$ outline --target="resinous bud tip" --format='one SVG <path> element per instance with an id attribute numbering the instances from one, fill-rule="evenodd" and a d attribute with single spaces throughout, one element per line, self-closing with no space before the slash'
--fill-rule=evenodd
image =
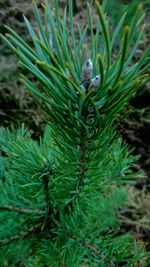
<path id="1" fill-rule="evenodd" d="M 98 88 L 100 84 L 100 75 L 95 76 L 93 79 L 92 79 L 90 84 L 89 89 L 92 88 Z"/>
<path id="2" fill-rule="evenodd" d="M 84 67 L 88 69 L 91 69 L 92 71 L 93 65 L 93 64 L 90 58 L 85 62 L 85 63 Z"/>
<path id="3" fill-rule="evenodd" d="M 93 64 L 91 60 L 92 59 L 88 59 L 84 64 L 82 71 L 81 80 L 82 85 L 87 89 L 89 86 L 92 78 L 92 74 Z"/>

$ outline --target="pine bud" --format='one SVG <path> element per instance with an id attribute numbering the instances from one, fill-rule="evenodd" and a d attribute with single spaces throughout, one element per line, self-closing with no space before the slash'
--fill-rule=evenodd
<path id="1" fill-rule="evenodd" d="M 96 76 L 92 79 L 88 89 L 94 88 L 97 89 L 99 87 L 100 83 L 100 75 L 98 75 Z"/>
<path id="2" fill-rule="evenodd" d="M 85 63 L 82 70 L 81 81 L 82 85 L 86 88 L 84 89 L 88 89 L 89 86 L 91 82 L 92 76 L 93 63 L 92 63 L 91 59 L 88 59 Z"/>

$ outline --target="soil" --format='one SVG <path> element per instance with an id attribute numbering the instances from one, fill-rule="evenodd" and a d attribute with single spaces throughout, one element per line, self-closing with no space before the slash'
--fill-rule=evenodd
<path id="1" fill-rule="evenodd" d="M 138 238 L 142 239 L 148 243 L 147 248 L 149 251 L 150 247 L 150 183 L 150 109 L 149 105 L 150 101 L 150 83 L 144 88 L 142 88 L 132 100 L 130 104 L 132 111 L 130 115 L 121 125 L 122 132 L 123 136 L 129 144 L 135 148 L 134 154 L 140 155 L 139 164 L 139 169 L 144 171 L 146 178 L 136 182 L 135 186 L 130 186 L 128 189 L 131 199 L 132 206 L 127 210 L 129 211 L 123 210 L 121 214 L 122 226 L 124 230 L 129 229 L 135 234 L 136 239 Z M 5 127 L 9 127 L 13 125 L 17 126 L 24 122 L 26 127 L 33 131 L 33 137 L 36 138 L 43 133 L 45 124 L 43 121 L 43 113 L 37 105 L 33 101 L 31 97 L 27 94 L 19 80 L 19 73 L 24 72 L 19 66 L 16 57 L 12 53 L 0 40 L 0 104 L 1 108 L 0 113 L 0 117 L 1 125 Z M 22 14 L 26 15 L 36 27 L 31 5 L 31 0 L 0 0 L 0 32 L 5 33 L 6 31 L 4 26 L 5 24 L 9 25 L 26 40 L 29 41 L 29 36 L 27 32 L 25 24 L 23 20 Z M 75 23 L 80 23 L 85 24 L 86 20 L 86 1 L 76 1 L 76 5 L 74 7 L 74 17 Z M 150 41 L 150 24 L 149 20 L 150 14 L 150 5 L 146 10 L 146 16 L 145 20 L 146 28 L 144 42 L 141 43 L 134 60 L 138 60 L 137 59 Z M 61 13 L 66 1 L 62 0 L 59 3 Z M 37 4 L 42 13 L 41 0 L 36 0 Z M 48 1 L 52 4 L 52 0 Z M 96 20 L 96 15 L 93 19 Z"/>

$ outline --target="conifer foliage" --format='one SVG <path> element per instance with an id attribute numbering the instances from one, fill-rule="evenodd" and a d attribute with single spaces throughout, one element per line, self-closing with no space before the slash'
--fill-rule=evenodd
<path id="1" fill-rule="evenodd" d="M 44 6 L 45 12 L 45 24 L 43 25 L 35 2 L 33 2 L 33 8 L 39 32 L 36 34 L 28 19 L 24 17 L 25 22 L 34 45 L 29 45 L 13 30 L 6 25 L 7 35 L 1 37 L 17 56 L 20 60 L 21 66 L 30 72 L 33 76 L 30 80 L 21 74 L 21 80 L 32 97 L 45 111 L 48 124 L 44 135 L 39 142 L 32 140 L 31 134 L 22 127 L 18 130 L 1 129 L 0 139 L 3 156 L 1 160 L 2 176 L 0 184 L 0 266 L 15 266 L 20 263 L 24 266 L 77 267 L 93 266 L 91 267 L 134 266 L 144 255 L 144 248 L 136 244 L 132 236 L 119 233 L 118 209 L 127 201 L 126 192 L 122 185 L 133 182 L 133 178 L 140 176 L 132 173 L 132 168 L 135 164 L 136 159 L 122 141 L 116 129 L 122 116 L 127 113 L 126 106 L 133 94 L 150 79 L 146 74 L 149 64 L 150 47 L 145 51 L 137 64 L 130 64 L 142 35 L 143 29 L 138 30 L 143 17 L 141 4 L 137 9 L 130 26 L 123 27 L 126 14 L 122 16 L 114 33 L 110 35 L 108 22 L 104 10 L 106 1 L 100 6 L 97 0 L 95 4 L 98 18 L 95 34 L 93 31 L 92 12 L 89 4 L 87 4 L 88 26 L 82 29 L 79 25 L 75 32 L 73 22 L 73 8 L 71 0 L 62 18 L 59 16 L 58 1 L 54 0 L 54 12 L 46 1 Z M 116 58 L 112 58 L 113 48 L 120 38 L 120 49 Z M 89 47 L 84 46 L 87 30 L 91 31 Z M 142 262 L 143 266 L 147 266 L 146 260 Z"/>

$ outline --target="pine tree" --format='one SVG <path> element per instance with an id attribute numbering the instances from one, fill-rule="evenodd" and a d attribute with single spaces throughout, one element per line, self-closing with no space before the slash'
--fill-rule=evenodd
<path id="1" fill-rule="evenodd" d="M 96 33 L 93 33 L 93 25 L 90 5 L 87 5 L 89 24 L 83 31 L 79 25 L 78 30 L 79 39 L 77 43 L 73 22 L 73 10 L 72 1 L 70 0 L 68 10 L 65 9 L 63 19 L 59 16 L 57 0 L 54 0 L 54 18 L 48 2 L 45 6 L 45 23 L 43 27 L 36 4 L 33 1 L 33 8 L 38 27 L 38 34 L 36 35 L 28 19 L 24 17 L 25 22 L 31 36 L 34 47 L 30 46 L 7 25 L 7 36 L 0 35 L 4 41 L 20 59 L 20 64 L 32 74 L 34 79 L 29 79 L 21 74 L 21 81 L 33 98 L 45 112 L 48 126 L 43 137 L 38 141 L 33 140 L 30 132 L 25 130 L 23 126 L 18 130 L 1 129 L 0 139 L 3 157 L 1 158 L 2 174 L 0 190 L 0 266 L 22 266 L 33 267 L 37 266 L 62 267 L 89 267 L 133 266 L 145 257 L 144 247 L 134 241 L 133 237 L 129 234 L 121 234 L 118 216 L 119 209 L 127 202 L 127 196 L 124 185 L 133 182 L 134 177 L 140 177 L 140 174 L 135 174 L 132 170 L 136 163 L 136 157 L 132 156 L 132 152 L 122 140 L 118 131 L 119 122 L 128 112 L 126 107 L 130 99 L 138 89 L 142 87 L 149 79 L 147 72 L 149 61 L 150 47 L 145 51 L 137 64 L 130 64 L 142 35 L 143 30 L 138 30 L 143 17 L 141 4 L 137 9 L 130 26 L 123 26 L 126 13 L 121 18 L 112 36 L 109 32 L 108 23 L 104 11 L 105 2 L 100 6 L 97 0 L 95 4 L 98 18 Z M 84 45 L 88 27 L 91 34 L 90 53 L 89 58 L 85 58 L 86 51 Z M 112 58 L 114 44 L 119 38 L 120 32 L 122 36 L 120 49 L 116 58 Z M 147 260 L 143 261 L 142 266 L 148 266 Z"/>

